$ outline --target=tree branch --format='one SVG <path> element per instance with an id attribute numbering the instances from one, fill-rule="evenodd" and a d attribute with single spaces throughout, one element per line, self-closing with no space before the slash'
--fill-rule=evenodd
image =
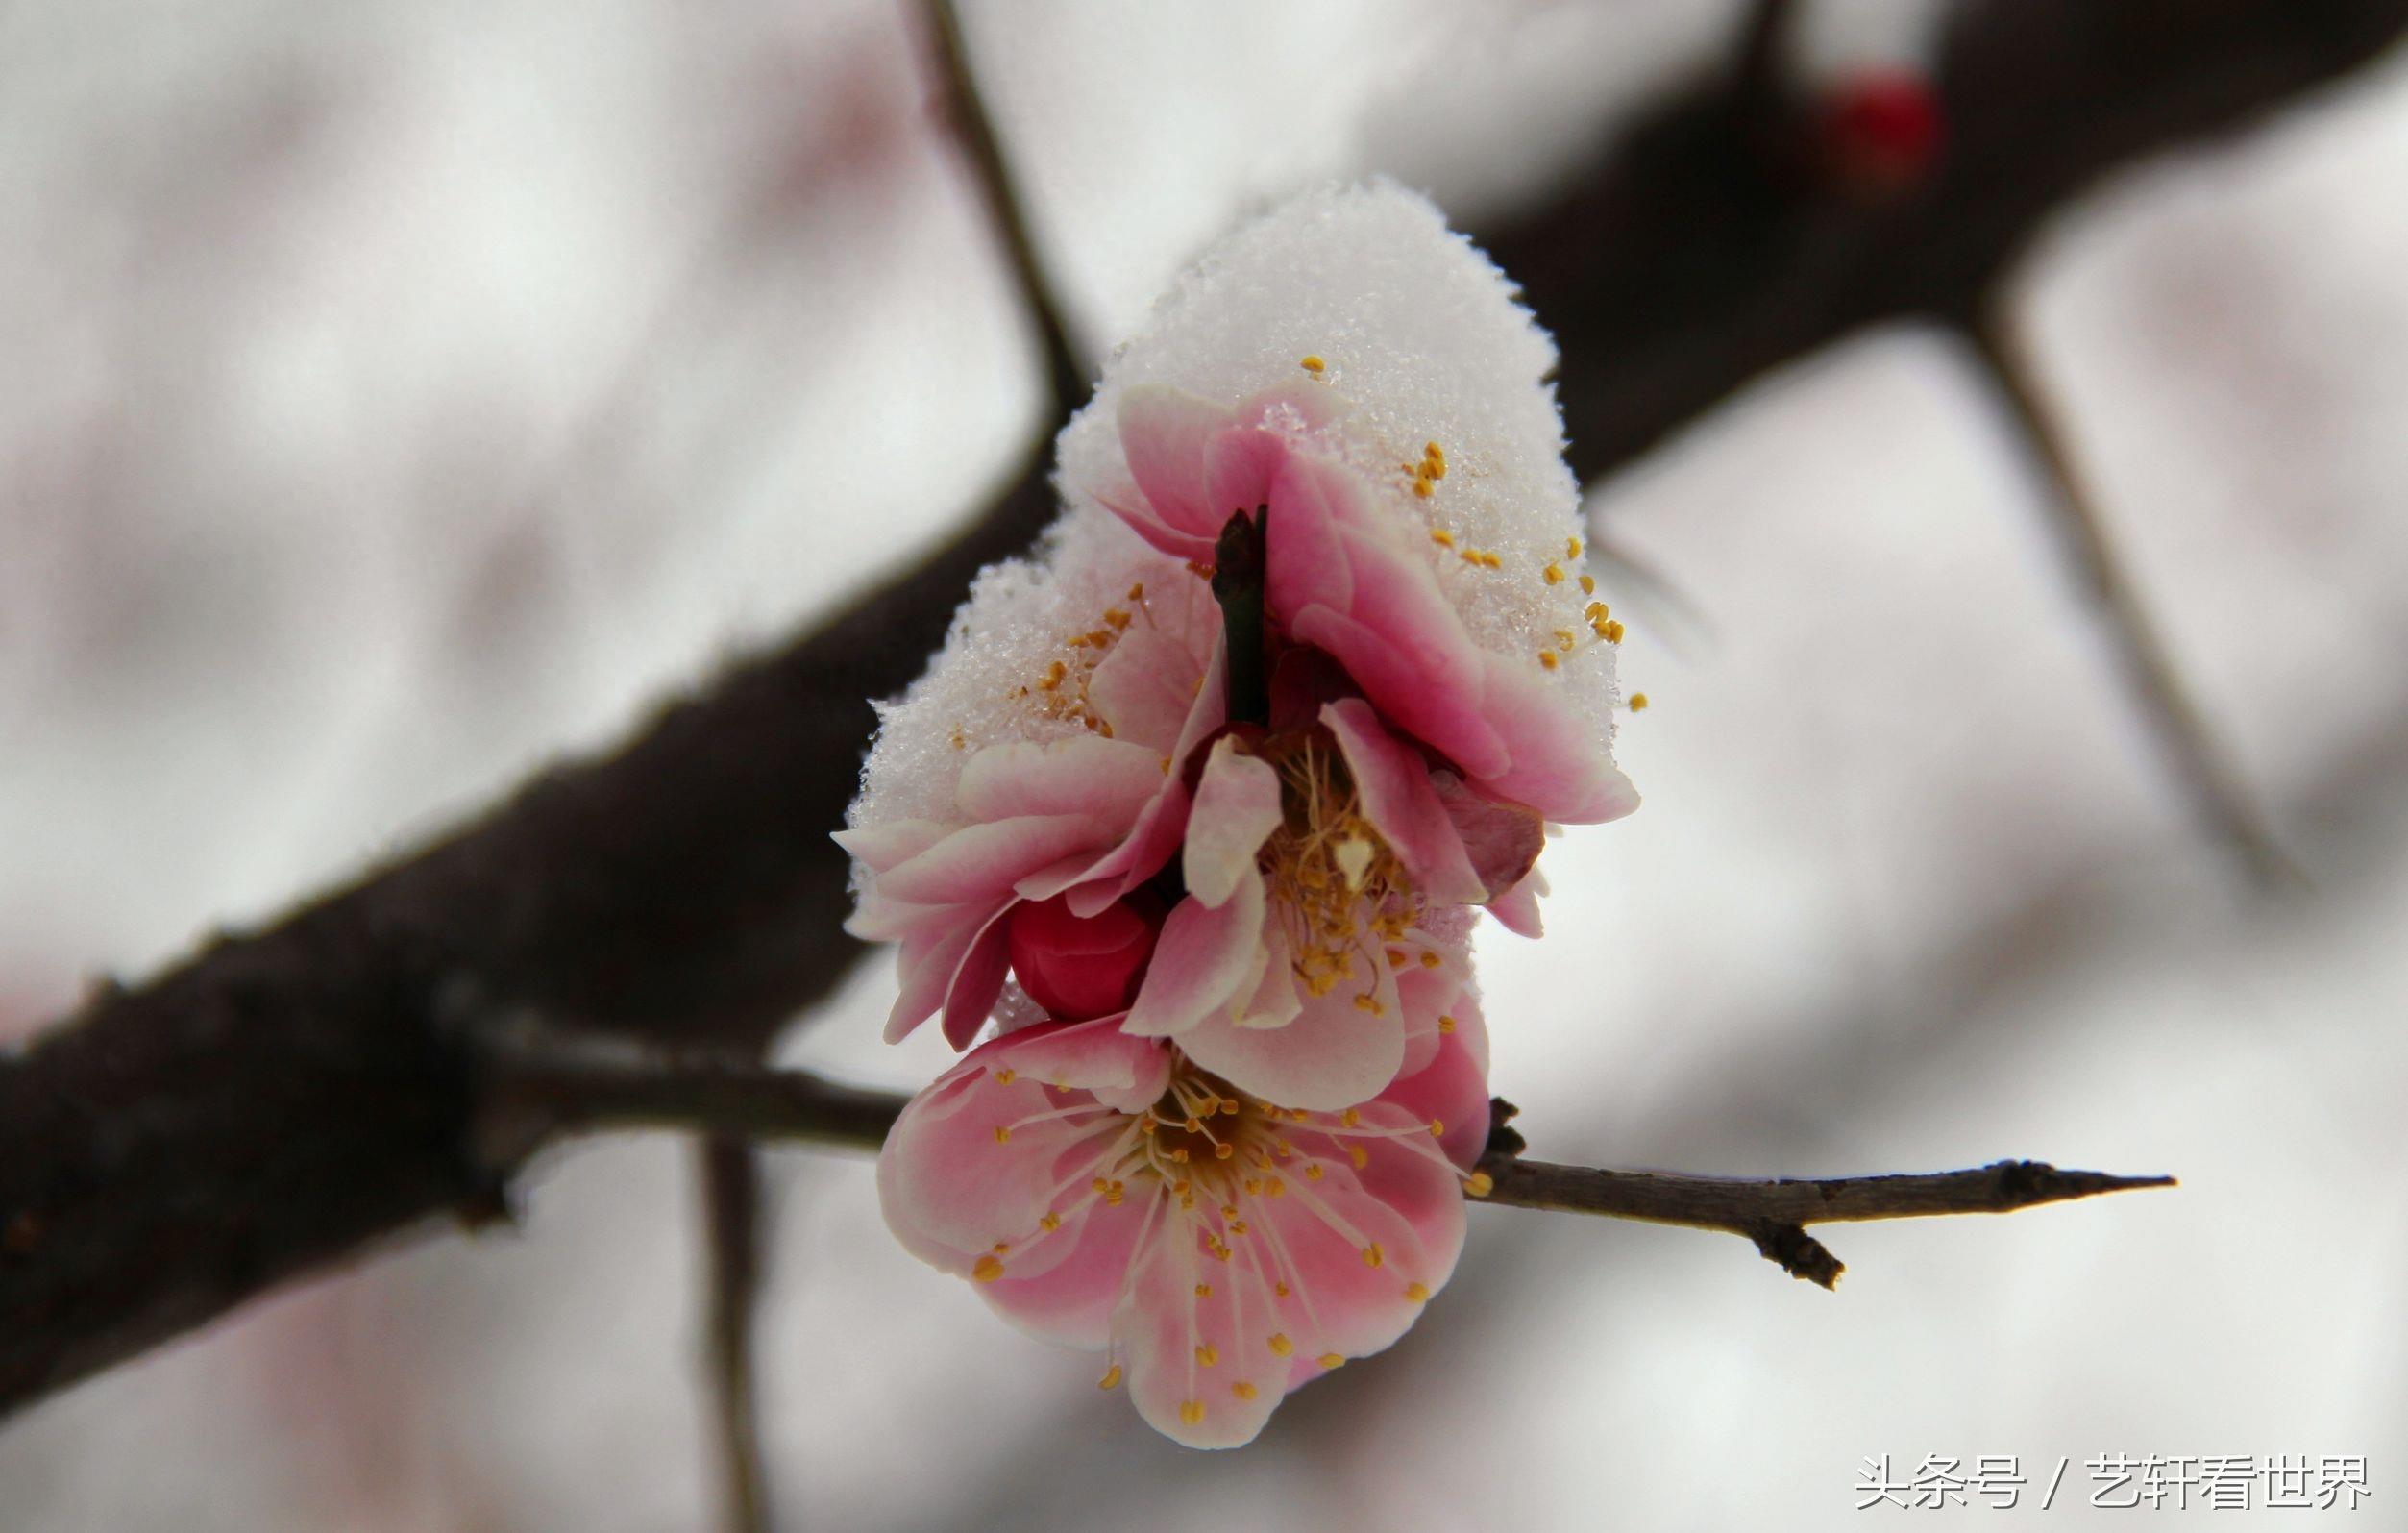
<path id="1" fill-rule="evenodd" d="M 2122 680 L 2199 828 L 2230 854 L 2244 875 L 2264 891 L 2304 882 L 2215 736 L 2129 577 L 2065 438 L 2063 426 L 2043 397 L 2032 362 L 2004 315 L 1992 314 L 1969 331 L 1969 338 L 1995 383 L 2008 420 L 2038 473 L 2047 522 L 2056 536 L 2073 578 L 2094 605 Z"/>
<path id="2" fill-rule="evenodd" d="M 1010 486 L 954 540 L 783 649 L 730 668 L 704 693 L 661 712 L 612 755 L 553 770 L 438 843 L 322 896 L 262 931 L 223 937 L 135 989 L 108 985 L 20 1055 L 0 1060 L 0 1411 L 25 1403 L 430 1217 L 496 1218 L 508 1164 L 473 1151 L 475 1054 L 437 1002 L 464 978 L 494 998 L 665 1043 L 756 1041 L 830 991 L 859 950 L 843 931 L 848 864 L 832 843 L 874 717 L 866 700 L 897 691 L 922 668 L 975 570 L 1028 544 L 1055 508 L 1041 452 L 1032 452 Z M 1621 463 L 1750 379 L 1868 322 L 1904 315 L 1979 313 L 1998 274 L 2061 203 L 2123 161 L 2228 128 L 2368 60 L 2408 25 L 2406 0 L 1977 0 L 1956 14 L 1938 69 L 1952 149 L 1941 175 L 1903 202 L 1869 208 L 1818 195 L 1730 133 L 1729 75 L 1704 80 L 1631 129 L 1556 205 L 1486 236 L 1562 346 L 1561 392 L 1577 468 L 1591 477 Z M 826 1086 L 832 1110 L 873 1110 Z"/>
<path id="3" fill-rule="evenodd" d="M 1804 1227 L 1816 1224 L 2003 1212 L 2119 1191 L 2176 1185 L 2171 1176 L 2122 1176 L 2021 1160 L 1947 1173 L 1809 1179 L 1724 1178 L 1561 1165 L 1521 1158 L 1521 1136 L 1502 1125 L 1514 1109 L 1496 1101 L 1498 1123 L 1470 1191 L 1487 1203 L 1686 1226 L 1741 1235 L 1792 1275 L 1831 1289 L 1843 1265 Z M 636 1127 L 696 1128 L 875 1150 L 908 1100 L 904 1096 L 836 1086 L 813 1075 L 720 1060 L 664 1060 L 624 1051 L 602 1052 L 570 1041 L 536 1044 L 496 1055 L 485 1076 L 519 1122 L 516 1132 L 546 1140 L 556 1133 Z"/>

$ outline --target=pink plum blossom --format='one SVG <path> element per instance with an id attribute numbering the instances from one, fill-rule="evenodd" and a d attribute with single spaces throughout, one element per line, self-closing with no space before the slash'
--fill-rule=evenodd
<path id="1" fill-rule="evenodd" d="M 904 1246 L 926 1262 L 970 1280 L 992 1308 L 1034 1337 L 1107 1353 L 1103 1388 L 1124 1384 L 1146 1422 L 1188 1446 L 1225 1447 L 1250 1442 L 1288 1391 L 1397 1340 L 1452 1274 L 1464 1234 L 1462 1188 L 1488 1132 L 1486 1033 L 1464 972 L 1454 969 L 1447 1001 L 1410 1040 L 1414 1067 L 1371 1099 L 1332 1112 L 1289 1108 L 1238 1089 L 1173 1046 L 1121 1032 L 1117 1018 L 1022 1027 L 976 1049 L 913 1100 L 887 1139 L 877 1173 L 884 1216 Z"/>
<path id="2" fill-rule="evenodd" d="M 1102 496 L 1104 504 L 1156 547 L 1184 558 L 1209 558 L 1217 532 L 1233 512 L 1257 510 L 1265 518 L 1268 612 L 1281 639 L 1328 654 L 1385 719 L 1447 760 L 1479 793 L 1565 824 L 1614 819 L 1635 807 L 1635 796 L 1560 689 L 1546 684 L 1558 651 L 1506 656 L 1479 646 L 1440 586 L 1437 571 L 1445 549 L 1426 542 L 1422 521 L 1398 506 L 1405 484 L 1437 482 L 1419 476 L 1388 486 L 1315 442 L 1315 433 L 1344 416 L 1334 384 L 1290 383 L 1226 407 L 1163 384 L 1133 386 L 1119 400 L 1119 434 L 1136 492 Z M 1566 631 L 1573 642 L 1602 637 L 1585 625 Z"/>
<path id="3" fill-rule="evenodd" d="M 900 942 L 900 993 L 890 1014 L 886 1035 L 896 1041 L 938 1011 L 948 1041 L 965 1048 L 994 1010 L 1012 964 L 1013 910 L 1024 902 L 1057 902 L 1065 918 L 1097 919 L 1134 898 L 1177 852 L 1187 818 L 1189 786 L 1175 766 L 1220 720 L 1218 611 L 1192 573 L 1164 560 L 1152 582 L 1134 582 L 1123 602 L 1093 613 L 1093 627 L 1062 635 L 1061 652 L 1023 678 L 995 680 L 994 689 L 1069 728 L 1047 738 L 1012 739 L 963 752 L 947 812 L 856 824 L 836 837 L 859 863 L 856 911 L 847 928 L 864 939 Z M 1040 987 L 1084 989 L 1057 972 Z M 1022 929 L 1021 952 L 1033 954 L 1043 946 Z"/>

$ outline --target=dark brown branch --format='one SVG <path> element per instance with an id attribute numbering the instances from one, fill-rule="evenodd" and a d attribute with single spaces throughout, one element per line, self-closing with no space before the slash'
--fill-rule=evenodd
<path id="1" fill-rule="evenodd" d="M 753 1144 L 740 1136 L 713 1132 L 699 1141 L 697 1161 L 703 1217 L 706 1275 L 703 1334 L 705 1375 L 725 1533 L 768 1533 L 773 1524 L 755 1387 L 754 1340 L 764 1257 L 763 1231 L 768 1221 L 760 1164 Z"/>
<path id="2" fill-rule="evenodd" d="M 613 755 L 549 772 L 472 824 L 258 932 L 226 936 L 136 989 L 107 987 L 21 1055 L 0 1061 L 0 1411 L 18 1406 L 433 1216 L 494 1217 L 506 1163 L 472 1151 L 472 1058 L 437 998 L 463 977 L 496 998 L 667 1043 L 749 1046 L 830 990 L 858 951 L 842 930 L 848 864 L 825 837 L 839 823 L 873 717 L 865 700 L 897 691 L 923 664 L 976 568 L 1025 546 L 1053 507 L 1035 454 L 1011 487 L 961 535 L 786 648 L 732 668 L 700 696 L 661 712 Z M 1938 70 L 1952 150 L 1938 178 L 1904 201 L 1872 209 L 1820 197 L 1730 131 L 1729 76 L 1707 80 L 1627 132 L 1562 200 L 1486 237 L 1562 345 L 1561 392 L 1577 467 L 1591 477 L 1618 465 L 1752 378 L 1872 320 L 1981 312 L 1997 275 L 2065 199 L 2130 158 L 2232 127 L 2369 59 L 2408 25 L 2408 0 L 1979 0 L 1958 12 Z"/>
<path id="3" fill-rule="evenodd" d="M 2266 818 L 2219 744 L 2126 572 L 2065 439 L 2063 426 L 2043 397 L 2033 365 L 2003 316 L 1994 314 L 1969 334 L 1976 351 L 1986 362 L 2008 418 L 2039 474 L 2045 511 L 2074 578 L 2095 607 L 2124 682 L 2201 830 L 2225 850 L 2257 887 L 2268 890 L 2299 883 L 2301 877 L 2281 850 Z"/>
<path id="4" fill-rule="evenodd" d="M 2118 1191 L 2175 1185 L 2170 1176 L 2122 1176 L 2017 1160 L 1948 1173 L 1814 1179 L 1723 1178 L 1560 1165 L 1520 1158 L 1518 1134 L 1501 1129 L 1478 1167 L 1488 1182 L 1473 1181 L 1474 1195 L 1492 1204 L 1681 1225 L 1741 1235 L 1794 1276 L 1831 1288 L 1843 1265 L 1804 1228 L 1815 1224 L 2003 1212 Z M 716 1061 L 676 1062 L 548 1044 L 498 1056 L 488 1076 L 516 1112 L 534 1112 L 539 1133 L 642 1126 L 701 1129 L 876 1150 L 907 1101 L 902 1096 L 835 1086 L 808 1074 Z M 1499 1101 L 1500 1119 L 1512 1110 Z"/>
<path id="5" fill-rule="evenodd" d="M 1829 1179 L 1740 1179 L 1563 1166 L 1491 1152 L 1480 1168 L 1493 1179 L 1487 1200 L 1523 1207 L 1589 1214 L 1728 1232 L 1749 1239 L 1764 1256 L 1800 1279 L 1831 1289 L 1844 1267 L 1805 1226 L 1815 1224 L 2003 1212 L 2111 1192 L 2176 1184 L 2168 1176 L 2123 1176 L 2085 1171 L 2062 1171 L 2039 1161 L 2003 1161 L 1977 1169 L 1924 1174 L 1892 1174 Z"/>

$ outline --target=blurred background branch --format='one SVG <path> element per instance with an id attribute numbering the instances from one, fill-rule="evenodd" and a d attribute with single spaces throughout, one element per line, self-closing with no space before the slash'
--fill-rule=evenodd
<path id="1" fill-rule="evenodd" d="M 0 1072 L 0 1402 L 15 1407 L 434 1215 L 495 1216 L 507 1172 L 469 1150 L 473 1066 L 441 1003 L 455 983 L 663 1044 L 753 1047 L 831 990 L 857 952 L 841 930 L 847 867 L 824 834 L 840 821 L 876 698 L 916 675 L 976 568 L 1023 547 L 1052 511 L 1043 454 L 1077 369 L 1056 307 L 1037 302 L 1055 405 L 1011 482 L 952 541 L 784 649 L 739 664 L 604 757 L 551 772 L 452 836 L 130 990 L 109 985 Z M 1735 131 L 1728 73 L 1713 72 L 1631 126 L 1550 205 L 1482 234 L 1564 348 L 1561 389 L 1576 463 L 1590 478 L 1610 472 L 1745 383 L 1866 325 L 1902 316 L 1985 323 L 2016 259 L 2052 213 L 2118 163 L 2240 124 L 2368 60 L 2408 25 L 2408 6 L 2385 0 L 2220 0 L 2178 9 L 2134 0 L 1988 0 L 1956 11 L 1931 78 L 1949 137 L 1929 175 L 1873 202 L 1828 181 L 1812 156 L 1765 155 L 1762 137 Z M 1004 242 L 1033 279 L 1025 224 Z M 990 133 L 986 184 L 999 186 Z"/>

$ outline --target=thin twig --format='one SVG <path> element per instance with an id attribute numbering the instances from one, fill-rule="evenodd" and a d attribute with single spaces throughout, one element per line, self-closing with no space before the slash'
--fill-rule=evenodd
<path id="1" fill-rule="evenodd" d="M 2298 884 L 2302 877 L 2275 840 L 2266 817 L 2224 752 L 2128 576 L 2049 402 L 2043 398 L 2031 359 L 2004 316 L 1993 310 L 1961 327 L 1996 382 L 2004 410 L 2042 478 L 2049 522 L 2083 592 L 2094 602 L 2124 682 L 2196 820 L 2262 892 Z"/>
<path id="2" fill-rule="evenodd" d="M 1026 209 L 1026 200 L 1004 157 L 992 113 L 979 87 L 957 10 L 950 0 L 927 0 L 925 9 L 931 23 L 949 117 L 1038 334 L 1055 409 L 1047 414 L 1066 413 L 1082 399 L 1088 388 L 1087 371 L 1079 364 L 1063 306 L 1040 257 Z"/>
<path id="3" fill-rule="evenodd" d="M 706 1280 L 704 1344 L 724 1521 L 727 1533 L 768 1533 L 773 1524 L 756 1401 L 753 1345 L 761 1277 L 764 1192 L 755 1146 L 741 1136 L 714 1132 L 698 1141 L 698 1160 L 705 1224 Z"/>
<path id="4" fill-rule="evenodd" d="M 1728 1232 L 1751 1239 L 1764 1255 L 1797 1277 L 1831 1288 L 1843 1265 L 1803 1227 L 1812 1224 L 2001 1212 L 2123 1190 L 2175 1185 L 2169 1176 L 2122 1176 L 2017 1160 L 1947 1173 L 1823 1179 L 1723 1178 L 1560 1165 L 1519 1158 L 1519 1135 L 1501 1129 L 1478 1168 L 1488 1179 L 1481 1200 L 1506 1206 L 1587 1214 Z M 523 1047 L 496 1056 L 488 1075 L 516 1109 L 549 1115 L 555 1129 L 588 1131 L 628 1127 L 698 1128 L 772 1139 L 796 1138 L 874 1151 L 908 1100 L 903 1096 L 839 1086 L 809 1074 L 713 1059 L 687 1062 L 625 1052 L 599 1053 L 580 1039 Z"/>
<path id="5" fill-rule="evenodd" d="M 1728 1232 L 1750 1239 L 1763 1255 L 1800 1279 L 1833 1288 L 1844 1265 L 1804 1227 L 1812 1224 L 2003 1212 L 2118 1191 L 2175 1185 L 2171 1176 L 2124 1176 L 2086 1171 L 2061 1171 L 2046 1163 L 2019 1160 L 1945 1173 L 1815 1179 L 1721 1178 L 1559 1165 L 1494 1151 L 1480 1164 L 1493 1183 L 1486 1200 L 1530 1208 L 1580 1213 Z"/>

